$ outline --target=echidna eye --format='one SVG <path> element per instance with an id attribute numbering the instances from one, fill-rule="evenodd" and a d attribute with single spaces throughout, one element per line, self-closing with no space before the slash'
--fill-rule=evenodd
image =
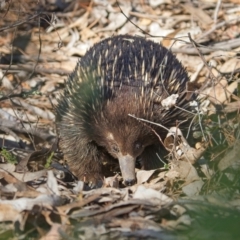
<path id="1" fill-rule="evenodd" d="M 135 148 L 139 150 L 140 149 L 142 148 L 142 144 L 138 142 L 136 143 L 135 144 Z"/>
<path id="2" fill-rule="evenodd" d="M 113 147 L 112 148 L 113 152 L 118 153 L 119 151 L 119 149 L 117 145 L 115 144 L 111 146 Z"/>

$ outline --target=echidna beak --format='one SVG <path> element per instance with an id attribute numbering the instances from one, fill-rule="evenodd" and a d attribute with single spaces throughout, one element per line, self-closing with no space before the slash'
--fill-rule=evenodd
<path id="1" fill-rule="evenodd" d="M 124 155 L 126 156 L 121 156 L 119 159 L 119 163 L 123 179 L 124 179 L 124 183 L 126 186 L 130 186 L 135 184 L 136 183 L 135 170 L 135 158 L 134 158 L 130 155 Z"/>

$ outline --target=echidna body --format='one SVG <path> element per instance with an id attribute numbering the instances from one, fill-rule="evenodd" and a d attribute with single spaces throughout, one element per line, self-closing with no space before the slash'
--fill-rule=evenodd
<path id="1" fill-rule="evenodd" d="M 121 35 L 108 38 L 94 45 L 81 59 L 67 81 L 65 90 L 58 104 L 56 120 L 58 132 L 60 136 L 60 146 L 69 164 L 71 170 L 80 178 L 85 177 L 92 181 L 101 178 L 102 162 L 108 159 L 118 161 L 125 184 L 132 185 L 135 181 L 135 168 L 136 158 L 141 161 L 143 169 L 151 169 L 156 168 L 161 164 L 156 155 L 161 149 L 159 139 L 156 134 L 162 135 L 167 132 L 161 127 L 140 122 L 136 119 L 140 118 L 163 125 L 168 128 L 176 125 L 176 121 L 186 120 L 189 116 L 183 109 L 189 109 L 189 103 L 191 99 L 187 99 L 186 86 L 189 80 L 187 73 L 180 63 L 172 53 L 161 45 L 140 37 L 125 35 Z M 175 105 L 167 108 L 162 106 L 162 100 L 174 94 L 179 94 Z M 134 115 L 136 118 L 129 116 L 129 114 Z"/>

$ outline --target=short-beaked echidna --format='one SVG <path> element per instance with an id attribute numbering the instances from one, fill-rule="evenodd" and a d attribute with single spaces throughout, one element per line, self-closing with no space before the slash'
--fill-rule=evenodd
<path id="1" fill-rule="evenodd" d="M 189 78 L 183 66 L 169 50 L 159 44 L 141 37 L 126 35 L 120 35 L 108 38 L 94 45 L 81 59 L 67 81 L 65 90 L 56 109 L 56 120 L 57 128 L 60 138 L 60 146 L 69 164 L 71 170 L 80 178 L 85 177 L 91 181 L 101 178 L 102 162 L 108 159 L 119 161 L 120 169 L 126 185 L 132 185 L 135 181 L 135 168 L 136 158 L 140 161 L 143 169 L 151 169 L 156 168 L 161 164 L 155 153 L 161 152 L 160 142 L 156 134 L 162 135 L 167 132 L 161 127 L 154 125 L 149 126 L 128 115 L 130 115 L 163 125 L 168 128 L 176 125 L 176 121 L 185 120 L 189 117 L 186 110 L 190 108 L 189 103 L 193 96 L 187 98 L 187 85 Z M 161 101 L 174 94 L 178 94 L 175 106 L 165 107 Z"/>

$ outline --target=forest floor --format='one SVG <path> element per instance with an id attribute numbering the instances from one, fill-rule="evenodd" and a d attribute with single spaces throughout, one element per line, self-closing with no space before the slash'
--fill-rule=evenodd
<path id="1" fill-rule="evenodd" d="M 39 239 L 43 240 L 72 239 L 199 239 L 238 239 L 240 235 L 240 147 L 239 109 L 240 45 L 240 0 L 203 0 L 195 1 L 181 0 L 132 0 L 116 0 L 26 1 L 2 0 L 0 4 L 0 137 L 0 239 Z M 76 179 L 68 169 L 62 153 L 58 146 L 58 138 L 56 133 L 54 107 L 68 77 L 75 67 L 77 62 L 91 46 L 102 39 L 119 34 L 129 34 L 135 36 L 141 36 L 161 44 L 175 54 L 189 74 L 190 79 L 198 88 L 200 108 L 196 115 L 199 128 L 194 133 L 194 143 L 182 140 L 170 152 L 163 168 L 147 171 L 136 169 L 137 184 L 129 187 L 122 186 L 121 172 L 113 172 L 111 177 L 105 177 L 102 188 L 93 189 L 84 182 Z M 183 154 L 190 157 L 184 160 Z M 188 149 L 183 150 L 184 143 Z"/>

